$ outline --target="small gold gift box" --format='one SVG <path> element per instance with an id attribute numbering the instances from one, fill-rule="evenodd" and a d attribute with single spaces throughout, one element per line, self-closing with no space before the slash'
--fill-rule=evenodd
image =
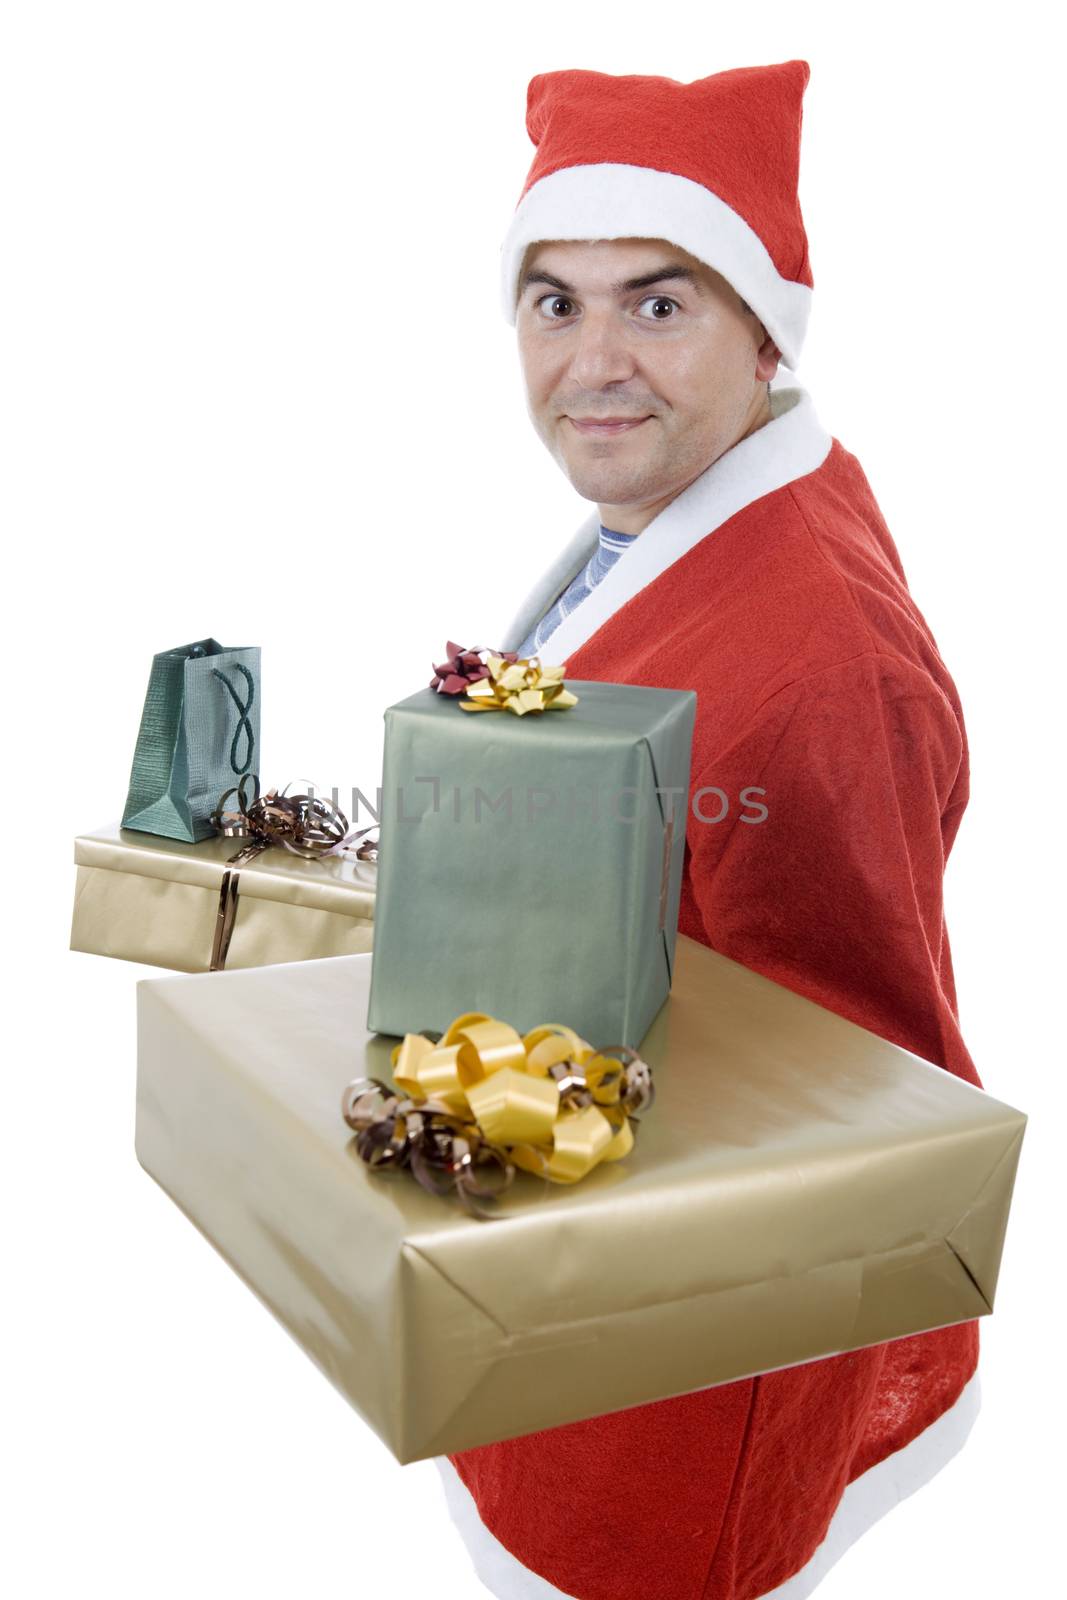
<path id="1" fill-rule="evenodd" d="M 75 838 L 77 872 L 70 949 L 195 973 L 208 971 L 215 948 L 221 889 L 240 840 L 218 836 L 194 844 L 112 826 Z M 377 872 L 375 864 L 342 855 L 305 859 L 280 848 L 270 848 L 228 875 L 234 898 L 224 966 L 235 969 L 365 952 L 372 948 Z"/>

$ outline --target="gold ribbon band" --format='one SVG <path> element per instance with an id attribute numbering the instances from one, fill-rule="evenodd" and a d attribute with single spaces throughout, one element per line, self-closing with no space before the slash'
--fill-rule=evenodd
<path id="1" fill-rule="evenodd" d="M 665 825 L 662 851 L 660 887 L 658 911 L 658 929 L 662 932 L 666 927 L 672 860 L 672 853 L 675 821 L 673 803 Z"/>
<path id="2" fill-rule="evenodd" d="M 352 854 L 357 859 L 378 861 L 378 842 L 363 838 L 374 831 L 373 825 L 353 832 L 344 814 L 327 800 L 308 792 L 289 793 L 290 784 L 261 795 L 257 775 L 244 774 L 237 785 L 223 794 L 211 819 L 218 835 L 248 840 L 229 860 L 221 882 L 209 971 L 223 971 L 236 921 L 240 873 L 235 869 L 247 863 L 269 848 L 283 848 L 308 860 L 334 854 Z M 232 796 L 236 796 L 236 809 L 224 809 Z M 248 785 L 255 787 L 250 799 Z"/>

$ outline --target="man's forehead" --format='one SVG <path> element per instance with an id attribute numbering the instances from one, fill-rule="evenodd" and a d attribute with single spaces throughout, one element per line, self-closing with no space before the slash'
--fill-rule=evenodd
<path id="1" fill-rule="evenodd" d="M 536 241 L 527 247 L 519 280 L 520 295 L 533 277 L 542 282 L 570 282 L 568 275 L 595 282 L 598 286 L 619 291 L 636 284 L 636 280 L 656 281 L 659 273 L 683 277 L 698 287 L 712 287 L 721 280 L 719 273 L 680 247 L 666 240 L 654 238 L 567 240 Z"/>

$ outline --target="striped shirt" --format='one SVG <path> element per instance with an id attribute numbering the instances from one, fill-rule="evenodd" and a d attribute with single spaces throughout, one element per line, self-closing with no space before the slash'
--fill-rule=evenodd
<path id="1" fill-rule="evenodd" d="M 542 648 L 563 619 L 575 610 L 612 568 L 620 556 L 640 535 L 620 533 L 606 528 L 600 524 L 598 545 L 586 564 L 517 648 L 520 658 L 542 653 Z"/>

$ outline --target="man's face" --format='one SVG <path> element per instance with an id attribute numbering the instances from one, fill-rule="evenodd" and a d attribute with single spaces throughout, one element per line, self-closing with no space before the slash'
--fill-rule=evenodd
<path id="1" fill-rule="evenodd" d="M 766 382 L 776 371 L 778 352 L 757 319 L 723 277 L 680 248 L 658 240 L 543 241 L 528 248 L 520 281 L 516 326 L 529 413 L 541 438 L 581 496 L 598 503 L 617 531 L 636 532 L 723 453 L 767 419 Z"/>

